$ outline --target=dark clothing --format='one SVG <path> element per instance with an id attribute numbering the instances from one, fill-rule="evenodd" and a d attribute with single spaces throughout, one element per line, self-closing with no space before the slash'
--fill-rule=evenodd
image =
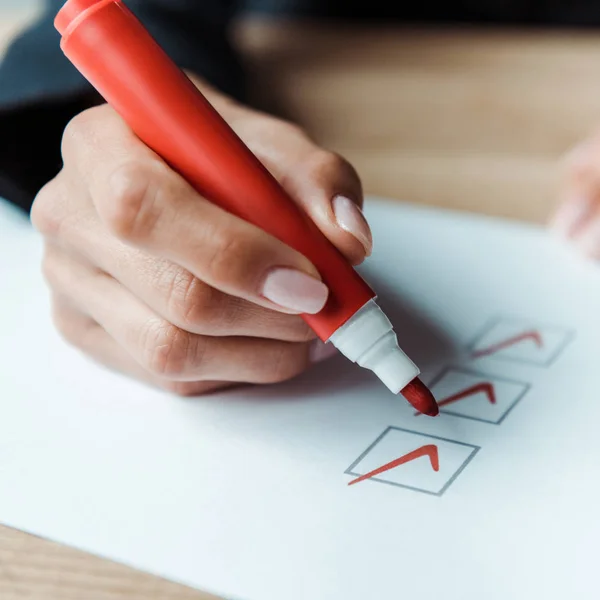
<path id="1" fill-rule="evenodd" d="M 259 11 L 356 20 L 371 20 L 414 22 L 447 22 L 504 24 L 600 26 L 600 0 L 433 0 L 423 0 L 413 3 L 384 0 L 355 1 L 348 0 L 254 0 L 245 4 L 231 0 L 125 0 L 127 4 L 175 61 L 182 67 L 197 73 L 228 94 L 243 100 L 245 88 L 242 69 L 228 39 L 229 26 L 233 18 L 242 11 Z M 61 168 L 60 141 L 64 127 L 73 116 L 101 100 L 62 54 L 52 21 L 65 0 L 46 0 L 45 12 L 36 23 L 13 42 L 0 66 L 0 195 L 29 211 L 36 192 Z"/>
<path id="2" fill-rule="evenodd" d="M 28 211 L 38 190 L 61 169 L 60 142 L 64 128 L 72 117 L 100 100 L 93 89 L 63 55 L 59 45 L 60 37 L 53 25 L 53 19 L 65 0 L 46 0 L 44 13 L 34 25 L 15 40 L 8 50 L 0 69 L 0 197 L 4 197 Z M 127 4 L 180 66 L 202 75 L 222 90 L 236 97 L 242 97 L 242 70 L 228 41 L 227 28 L 233 14 L 232 2 L 225 0 L 128 0 Z"/>

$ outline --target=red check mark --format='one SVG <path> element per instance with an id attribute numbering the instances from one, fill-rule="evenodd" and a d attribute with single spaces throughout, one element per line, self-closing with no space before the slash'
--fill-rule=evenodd
<path id="1" fill-rule="evenodd" d="M 485 393 L 490 404 L 496 404 L 496 398 L 495 391 L 492 384 L 489 382 L 481 382 L 483 383 L 476 384 L 438 402 L 438 406 L 441 408 L 448 405 L 459 401 L 473 395 L 480 393 Z M 416 412 L 415 415 L 420 415 L 420 412 Z"/>
<path id="2" fill-rule="evenodd" d="M 429 445 L 425 445 L 372 471 L 357 478 L 349 482 L 348 485 L 352 485 L 368 479 L 404 464 L 424 456 L 428 456 L 433 470 L 437 472 L 439 469 L 439 460 L 438 449 L 436 445 L 431 444 Z"/>
<path id="3" fill-rule="evenodd" d="M 541 335 L 538 331 L 532 330 L 517 335 L 490 346 L 476 351 L 472 354 L 472 358 L 478 358 L 490 355 L 514 345 L 518 344 L 524 341 L 530 340 L 534 342 L 539 349 L 543 346 L 543 341 Z"/>

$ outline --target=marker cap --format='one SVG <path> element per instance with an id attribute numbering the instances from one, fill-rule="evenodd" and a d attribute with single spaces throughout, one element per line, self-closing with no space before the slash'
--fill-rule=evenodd
<path id="1" fill-rule="evenodd" d="M 341 353 L 357 364 L 374 372 L 379 379 L 396 395 L 420 374 L 420 370 L 400 348 L 392 325 L 388 318 L 375 301 L 370 300 L 327 340 L 334 345 Z"/>

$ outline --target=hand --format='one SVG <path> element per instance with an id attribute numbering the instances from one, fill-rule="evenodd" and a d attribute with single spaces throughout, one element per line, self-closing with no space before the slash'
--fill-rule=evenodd
<path id="1" fill-rule="evenodd" d="M 566 173 L 562 201 L 558 209 L 552 218 L 551 225 L 558 234 L 575 244 L 582 254 L 594 260 L 600 260 L 600 131 L 597 134 L 570 152 L 565 159 Z"/>
<path id="2" fill-rule="evenodd" d="M 102 364 L 181 395 L 195 395 L 238 383 L 273 383 L 296 376 L 314 362 L 328 358 L 334 349 L 319 342 L 298 314 L 319 312 L 329 293 L 309 259 L 255 227 L 208 202 L 135 137 L 111 107 L 102 104 L 79 115 L 66 127 L 62 147 L 64 169 L 37 194 L 31 219 L 45 239 L 44 275 L 52 291 L 54 322 L 64 338 Z M 203 91 L 241 137 L 352 264 L 359 264 L 371 250 L 371 233 L 359 207 L 363 196 L 360 181 L 354 169 L 338 156 L 320 149 L 298 127 L 239 105 L 207 88 Z"/>

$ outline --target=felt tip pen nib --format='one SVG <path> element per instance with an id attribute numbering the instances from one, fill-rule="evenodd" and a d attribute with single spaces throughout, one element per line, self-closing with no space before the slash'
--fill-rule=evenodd
<path id="1" fill-rule="evenodd" d="M 439 408 L 434 396 L 424 383 L 418 378 L 414 378 L 405 388 L 401 390 L 401 394 L 407 399 L 414 408 L 423 414 L 434 417 L 439 414 Z"/>

